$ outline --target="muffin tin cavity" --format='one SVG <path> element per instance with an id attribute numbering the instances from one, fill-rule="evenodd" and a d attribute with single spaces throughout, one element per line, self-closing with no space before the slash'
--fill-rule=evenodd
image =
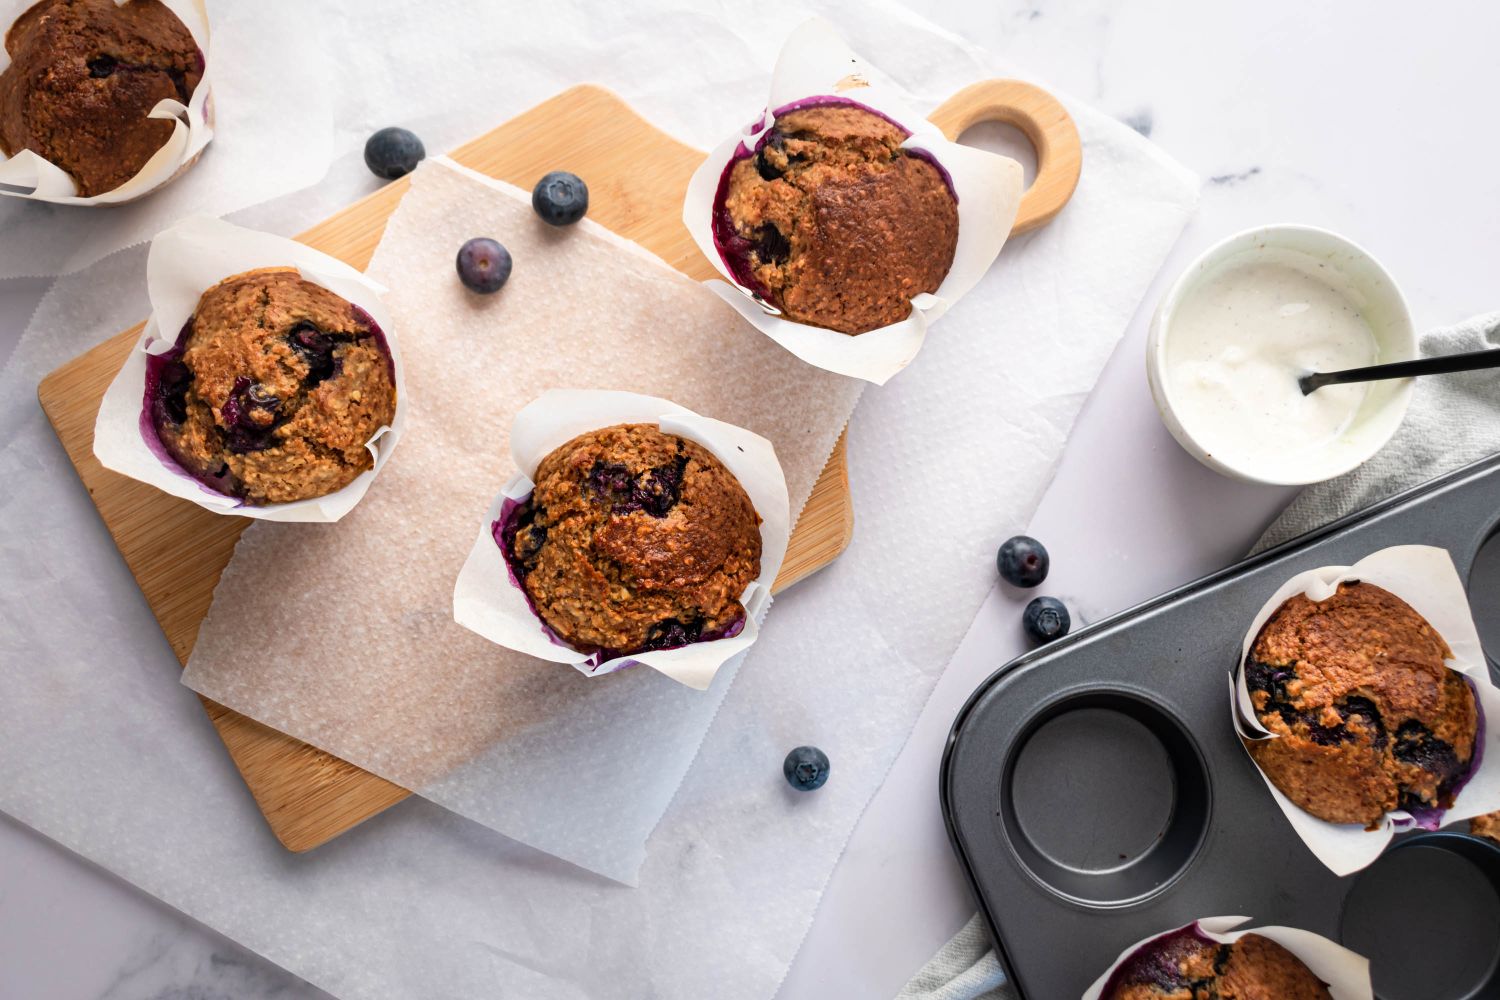
<path id="1" fill-rule="evenodd" d="M 1500 847 L 1478 838 L 1440 832 L 1416 836 L 1400 842 L 1369 868 L 1357 875 L 1345 901 L 1340 930 L 1343 944 L 1367 956 L 1391 956 L 1372 964 L 1373 983 L 1380 1000 L 1419 1000 L 1500 998 Z"/>
<path id="2" fill-rule="evenodd" d="M 1500 673 L 1500 529 L 1500 456 L 1493 456 L 1024 655 L 999 669 L 977 689 L 955 721 L 939 782 L 948 833 L 997 944 L 997 954 L 1022 1000 L 1078 997 L 1129 945 L 1206 915 L 1241 913 L 1258 925 L 1297 926 L 1369 957 L 1378 1000 L 1500 1000 L 1500 846 L 1470 835 L 1462 823 L 1437 833 L 1405 832 L 1365 871 L 1341 879 L 1319 861 L 1287 821 L 1234 730 L 1226 708 L 1230 677 L 1241 657 L 1244 632 L 1270 594 L 1301 571 L 1349 564 L 1387 546 L 1420 543 L 1447 549 L 1468 592 L 1492 666 Z M 1408 755 L 1443 755 L 1425 734 L 1392 726 L 1385 738 Z"/>
<path id="3" fill-rule="evenodd" d="M 1171 882 L 1192 860 L 1207 829 L 1210 801 L 1206 770 L 1194 743 L 1178 722 L 1158 707 L 1126 692 L 1096 691 L 1069 696 L 1037 713 L 1016 743 L 1004 771 L 999 819 L 1018 859 L 1035 880 L 1065 898 L 1100 905 L 1121 904 L 1144 898 Z"/>
<path id="4" fill-rule="evenodd" d="M 1479 549 L 1467 582 L 1470 603 L 1479 635 L 1492 669 L 1500 668 L 1500 613 L 1495 612 L 1500 606 L 1500 526 L 1496 526 Z"/>

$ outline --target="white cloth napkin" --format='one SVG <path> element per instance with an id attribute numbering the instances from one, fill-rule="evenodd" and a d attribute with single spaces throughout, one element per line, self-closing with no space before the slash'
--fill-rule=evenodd
<path id="1" fill-rule="evenodd" d="M 1410 487 L 1500 451 L 1500 371 L 1488 370 L 1417 379 L 1412 402 L 1403 424 L 1390 443 L 1369 461 L 1347 475 L 1303 489 L 1264 533 L 1251 553 L 1274 546 Z M 910 980 L 897 1000 L 1011 1000 L 1014 996 L 994 955 L 983 920 L 978 913 Z M 1500 312 L 1493 312 L 1426 333 L 1420 340 L 1420 354 L 1427 357 L 1500 347 Z"/>
<path id="2" fill-rule="evenodd" d="M 420 801 L 410 801 L 307 855 L 290 856 L 273 841 L 179 670 L 30 395 L 44 372 L 144 315 L 139 250 L 116 255 L 55 285 L 0 380 L 0 565 L 0 808 L 317 985 L 344 997 L 768 997 L 778 988 L 854 824 L 884 777 L 994 575 L 988 552 L 1034 509 L 1085 396 L 1196 201 L 1194 180 L 1138 135 L 1075 102 L 1085 146 L 1085 173 L 1073 203 L 1052 225 L 1011 243 L 983 283 L 935 328 L 918 360 L 887 388 L 865 394 L 848 431 L 857 528 L 854 544 L 834 565 L 779 598 L 774 622 L 733 684 L 686 777 L 649 842 L 637 890 L 611 884 Z M 352 8 L 310 3 L 344 35 L 339 67 L 350 80 L 338 120 L 375 124 L 366 89 L 395 104 L 463 107 L 475 132 L 578 80 L 603 77 L 655 122 L 702 146 L 763 98 L 766 73 L 783 36 L 808 11 L 772 1 L 706 18 L 697 7 L 664 3 L 618 15 L 557 8 L 546 18 L 516 18 L 500 6 L 380 2 Z M 887 1 L 824 5 L 859 50 L 931 105 L 978 77 L 1005 73 L 974 49 Z M 817 742 L 835 761 L 830 783 L 813 795 L 791 792 L 778 772 L 787 748 Z M 317 217 L 304 211 L 327 193 L 323 187 L 253 213 L 287 232 Z M 368 38 L 400 39 L 378 49 L 361 47 Z"/>

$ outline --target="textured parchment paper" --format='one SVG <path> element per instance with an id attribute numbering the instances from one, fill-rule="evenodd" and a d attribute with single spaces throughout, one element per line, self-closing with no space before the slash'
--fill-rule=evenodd
<path id="1" fill-rule="evenodd" d="M 814 369 L 754 332 L 715 294 L 589 221 L 564 231 L 541 224 L 523 193 L 441 160 L 424 165 L 390 224 L 370 269 L 403 336 L 409 432 L 373 490 L 337 525 L 255 525 L 243 536 L 199 636 L 183 681 L 200 693 L 382 775 L 507 835 L 610 877 L 630 881 L 644 855 L 644 843 L 675 790 L 739 663 L 726 664 L 707 693 L 688 689 L 653 671 L 635 670 L 597 679 L 492 644 L 452 621 L 452 590 L 473 539 L 474 520 L 513 471 L 508 433 L 514 414 L 548 388 L 612 388 L 655 394 L 771 439 L 784 466 L 792 510 L 800 511 L 860 392 L 860 383 Z M 466 291 L 453 272 L 456 247 L 483 232 L 506 244 L 516 264 L 506 288 L 487 298 Z"/>

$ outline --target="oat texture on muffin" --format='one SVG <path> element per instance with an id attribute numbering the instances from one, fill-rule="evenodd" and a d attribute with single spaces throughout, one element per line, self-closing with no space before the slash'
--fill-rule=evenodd
<path id="1" fill-rule="evenodd" d="M 203 74 L 204 59 L 185 24 L 159 0 L 42 0 L 24 12 L 8 30 L 4 44 L 12 62 L 0 75 L 0 148 L 12 156 L 28 148 L 71 175 L 81 196 L 93 196 L 115 189 L 134 176 L 173 135 L 174 121 L 146 117 L 160 100 L 171 97 L 187 105 Z"/>
<path id="2" fill-rule="evenodd" d="M 1297 594 L 1282 604 L 1260 630 L 1245 660 L 1245 681 L 1260 725 L 1277 737 L 1248 742 L 1251 755 L 1270 781 L 1301 809 L 1328 822 L 1376 827 L 1389 810 L 1448 808 L 1469 770 L 1477 739 L 1478 713 L 1474 693 L 1464 677 L 1444 664 L 1451 650 L 1424 618 L 1393 593 L 1368 583 L 1348 580 L 1323 602 Z"/>
<path id="3" fill-rule="evenodd" d="M 1189 927 L 1146 943 L 1118 968 L 1105 986 L 1100 1000 L 1331 1000 L 1329 989 L 1298 957 L 1278 943 L 1259 934 L 1247 933 L 1232 943 L 1222 944 Z"/>
<path id="4" fill-rule="evenodd" d="M 536 469 L 531 497 L 495 524 L 496 540 L 537 614 L 559 638 L 581 651 L 612 656 L 678 646 L 739 633 L 746 613 L 738 599 L 761 572 L 760 519 L 741 484 L 716 456 L 695 442 L 664 432 L 651 424 L 620 424 L 580 435 L 548 454 Z"/>
<path id="5" fill-rule="evenodd" d="M 761 138 L 753 154 L 734 160 L 724 173 L 714 202 L 714 241 L 733 277 L 793 320 L 854 335 L 901 321 L 910 314 L 913 296 L 937 291 L 953 263 L 958 237 L 958 205 L 945 173 L 925 156 L 900 148 L 908 132 L 883 116 L 852 102 L 827 101 L 784 112 Z"/>
<path id="6" fill-rule="evenodd" d="M 293 268 L 266 268 L 228 277 L 205 292 L 172 351 L 148 361 L 145 405 L 149 423 L 167 454 L 183 469 L 213 489 L 255 505 L 313 499 L 341 489 L 374 464 L 366 443 L 395 417 L 396 393 L 392 360 L 381 331 L 367 314 L 335 293 L 304 278 Z"/>

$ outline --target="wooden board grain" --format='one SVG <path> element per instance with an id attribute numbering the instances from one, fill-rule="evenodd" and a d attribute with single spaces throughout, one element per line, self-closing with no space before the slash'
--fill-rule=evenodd
<path id="1" fill-rule="evenodd" d="M 591 190 L 589 218 L 642 245 L 691 278 L 702 280 L 716 275 L 681 223 L 680 207 L 687 180 L 704 155 L 659 131 L 607 90 L 580 85 L 553 98 L 449 154 L 460 164 L 528 189 L 550 169 L 568 169 L 587 179 Z M 49 374 L 38 387 L 41 403 L 179 660 L 186 663 L 221 572 L 248 520 L 215 514 L 102 468 L 92 453 L 93 425 L 102 396 L 140 333 L 136 325 Z M 205 708 L 276 837 L 292 852 L 317 846 L 408 796 L 408 790 L 206 699 Z M 831 562 L 848 544 L 854 527 L 842 436 L 797 523 L 775 590 L 783 589 Z M 953 136 L 985 117 L 1011 121 L 1030 133 L 1035 114 L 1052 114 L 1043 132 L 1064 151 L 1072 124 L 1056 102 L 1023 92 L 1025 107 L 1015 100 L 1014 81 L 988 81 L 965 90 L 934 113 L 933 119 Z M 367 266 L 389 218 L 410 182 L 398 179 L 300 235 L 297 239 L 362 269 Z M 1066 178 L 1068 158 L 1053 157 L 1051 170 L 1045 169 L 1040 141 L 1038 178 L 1023 204 L 1015 231 L 1038 226 L 1062 207 L 1077 180 L 1077 132 L 1072 130 L 1072 178 Z"/>

